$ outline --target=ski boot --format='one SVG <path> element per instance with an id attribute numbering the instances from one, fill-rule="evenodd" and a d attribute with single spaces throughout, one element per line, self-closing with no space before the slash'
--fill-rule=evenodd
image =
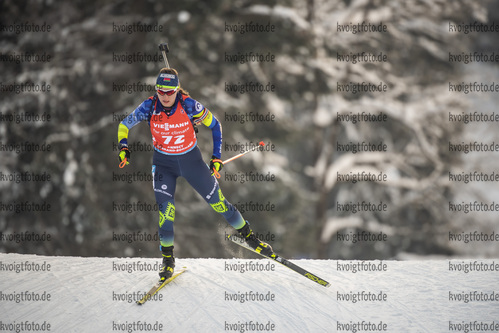
<path id="1" fill-rule="evenodd" d="M 250 227 L 248 222 L 246 222 L 246 223 L 242 228 L 238 229 L 237 230 L 241 236 L 251 248 L 260 253 L 264 255 L 269 257 L 273 254 L 273 250 L 271 246 L 268 244 L 259 240 L 255 234 L 253 232 Z"/>
<path id="2" fill-rule="evenodd" d="M 159 272 L 160 280 L 160 282 L 164 282 L 166 279 L 170 278 L 173 274 L 174 269 L 175 265 L 175 259 L 173 253 L 173 246 L 165 247 L 161 247 L 163 258 L 162 264 Z"/>

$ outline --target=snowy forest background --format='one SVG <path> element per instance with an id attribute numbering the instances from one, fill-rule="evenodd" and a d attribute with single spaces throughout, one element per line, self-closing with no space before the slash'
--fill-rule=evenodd
<path id="1" fill-rule="evenodd" d="M 449 52 L 498 52 L 499 33 L 466 34 L 449 32 L 449 23 L 475 22 L 499 22 L 499 2 L 487 1 L 397 1 L 393 0 L 293 1 L 195 1 L 79 1 L 65 2 L 5 0 L 0 3 L 0 24 L 7 25 L 17 22 L 50 23 L 51 33 L 0 33 L 0 53 L 52 54 L 51 62 L 43 63 L 0 61 L 1 83 L 23 82 L 50 83 L 51 93 L 0 93 L 0 114 L 51 114 L 50 122 L 0 122 L 0 141 L 5 145 L 24 141 L 51 144 L 51 152 L 0 152 L 0 171 L 4 174 L 27 172 L 51 174 L 51 181 L 31 182 L 0 181 L 0 200 L 3 204 L 27 201 L 50 203 L 51 212 L 24 212 L 0 211 L 0 231 L 6 234 L 30 232 L 51 234 L 51 241 L 33 242 L 0 241 L 0 251 L 52 255 L 158 257 L 158 242 L 118 242 L 112 235 L 140 233 L 156 234 L 158 211 L 119 212 L 113 209 L 113 203 L 136 202 L 155 204 L 150 181 L 116 181 L 118 175 L 151 172 L 152 152 L 132 150 L 131 165 L 119 170 L 116 146 L 118 121 L 151 94 L 147 92 L 113 92 L 113 84 L 138 82 L 152 84 L 163 62 L 116 62 L 112 55 L 139 52 L 159 55 L 157 44 L 168 41 L 170 65 L 179 71 L 182 85 L 221 120 L 225 144 L 265 141 L 275 145 L 275 151 L 255 152 L 225 166 L 220 182 L 223 192 L 231 203 L 259 202 L 275 204 L 273 211 L 243 213 L 258 233 L 275 235 L 271 245 L 285 257 L 296 258 L 372 259 L 403 258 L 413 255 L 498 257 L 498 242 L 450 242 L 449 233 L 497 231 L 497 213 L 449 213 L 449 202 L 476 201 L 499 202 L 498 183 L 449 181 L 449 172 L 496 171 L 498 159 L 495 153 L 449 153 L 449 143 L 480 139 L 489 143 L 499 138 L 495 124 L 449 122 L 449 112 L 496 112 L 497 93 L 449 93 L 448 82 L 491 82 L 499 78 L 497 64 L 449 62 Z M 231 246 L 223 246 L 227 225 L 184 180 L 179 180 L 176 196 L 175 244 L 178 257 L 232 257 Z M 338 93 L 337 82 L 386 82 L 388 93 Z M 336 143 L 381 141 L 389 147 L 386 153 L 355 153 L 337 152 Z M 386 202 L 389 209 L 380 213 L 365 212 L 354 214 L 338 211 L 336 204 L 354 201 Z M 275 84 L 276 92 L 240 94 L 226 91 L 225 84 L 250 81 Z M 387 33 L 349 33 L 337 31 L 337 24 L 362 21 L 387 24 Z M 337 61 L 337 55 L 353 52 L 385 53 L 389 61 L 382 63 L 355 63 Z M 336 174 L 353 172 L 387 173 L 387 182 L 338 182 Z M 237 33 L 226 31 L 225 25 L 253 22 L 275 25 L 273 33 Z M 162 25 L 163 33 L 133 33 L 113 32 L 113 24 L 137 23 Z M 336 236 L 360 231 L 387 234 L 386 242 L 340 242 Z M 252 172 L 275 175 L 275 181 L 242 183 L 224 179 L 224 173 Z M 226 62 L 225 54 L 251 52 L 275 55 L 275 62 Z M 387 122 L 339 122 L 336 115 L 363 112 L 388 115 Z M 276 116 L 274 122 L 228 122 L 225 116 L 255 112 Z M 129 142 L 150 143 L 150 134 L 145 122 L 132 129 Z M 199 144 L 207 162 L 211 155 L 211 134 L 206 128 L 200 128 Z M 227 149 L 221 156 L 225 159 L 238 153 Z"/>

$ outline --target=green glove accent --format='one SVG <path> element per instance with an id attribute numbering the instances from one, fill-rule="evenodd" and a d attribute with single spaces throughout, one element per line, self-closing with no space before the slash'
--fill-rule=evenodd
<path id="1" fill-rule="evenodd" d="M 126 165 L 129 165 L 130 156 L 130 152 L 127 147 L 122 147 L 120 151 L 118 157 L 119 155 L 120 165 L 119 163 L 120 168 L 122 168 Z"/>

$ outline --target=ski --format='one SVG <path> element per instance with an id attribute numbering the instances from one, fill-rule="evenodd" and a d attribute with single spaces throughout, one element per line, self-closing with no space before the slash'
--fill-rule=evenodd
<path id="1" fill-rule="evenodd" d="M 153 296 L 166 285 L 173 281 L 175 279 L 180 275 L 185 272 L 187 268 L 183 266 L 178 272 L 174 273 L 171 277 L 167 279 L 163 282 L 158 281 L 140 300 L 136 301 L 137 305 L 142 305 Z"/>
<path id="2" fill-rule="evenodd" d="M 325 287 L 330 287 L 330 283 L 306 270 L 286 259 L 278 255 L 273 252 L 269 257 L 251 248 L 243 239 L 238 236 L 231 235 L 226 236 L 233 242 L 238 245 L 260 255 L 266 258 L 270 259 L 279 263 L 286 267 L 315 282 Z"/>

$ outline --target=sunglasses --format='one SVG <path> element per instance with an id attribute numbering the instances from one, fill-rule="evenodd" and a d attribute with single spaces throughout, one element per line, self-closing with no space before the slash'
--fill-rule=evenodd
<path id="1" fill-rule="evenodd" d="M 178 89 L 169 90 L 167 91 L 159 89 L 156 89 L 158 94 L 162 96 L 166 95 L 169 96 L 173 95 L 177 90 Z"/>

